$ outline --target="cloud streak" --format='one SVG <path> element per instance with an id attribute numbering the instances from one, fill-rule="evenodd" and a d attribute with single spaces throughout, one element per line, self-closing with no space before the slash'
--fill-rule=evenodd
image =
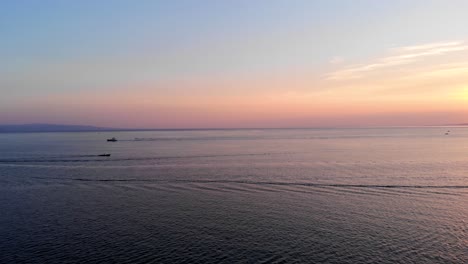
<path id="1" fill-rule="evenodd" d="M 468 46 L 463 42 L 460 41 L 456 42 L 433 43 L 415 46 L 410 46 L 395 48 L 391 49 L 389 55 L 377 59 L 370 63 L 354 65 L 348 67 L 331 73 L 326 76 L 326 80 L 343 80 L 358 79 L 363 77 L 367 74 L 380 70 L 388 69 L 397 66 L 414 63 L 427 57 L 436 56 L 441 56 L 446 54 L 468 50 Z"/>

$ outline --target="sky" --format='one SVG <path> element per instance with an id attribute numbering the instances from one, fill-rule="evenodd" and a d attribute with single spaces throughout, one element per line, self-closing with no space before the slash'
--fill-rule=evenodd
<path id="1" fill-rule="evenodd" d="M 408 126 L 468 123 L 468 1 L 460 0 L 419 1 L 327 0 L 244 0 L 230 1 L 208 0 L 173 0 L 169 1 L 145 0 L 83 0 L 79 1 L 45 0 L 3 0 L 0 5 L 0 124 L 50 123 L 130 128 L 336 127 L 387 126 Z"/>

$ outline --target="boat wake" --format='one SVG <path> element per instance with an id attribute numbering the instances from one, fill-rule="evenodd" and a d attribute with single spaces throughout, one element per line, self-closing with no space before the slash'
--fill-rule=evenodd
<path id="1" fill-rule="evenodd" d="M 35 158 L 13 159 L 0 159 L 0 163 L 42 163 L 65 162 L 98 162 L 127 161 L 134 161 L 157 160 L 180 159 L 212 158 L 225 157 L 257 156 L 263 156 L 274 155 L 287 154 L 285 153 L 253 153 L 249 154 L 237 154 L 215 155 L 204 155 L 170 156 L 148 157 L 117 158 L 107 159 L 101 159 L 98 157 L 103 157 L 103 154 L 91 155 L 85 155 L 67 156 L 59 157 Z M 85 158 L 94 158 L 96 159 L 82 159 Z"/>
<path id="2" fill-rule="evenodd" d="M 208 184 L 212 183 L 235 184 L 264 185 L 291 186 L 327 187 L 352 188 L 364 188 L 393 189 L 391 188 L 400 189 L 406 188 L 409 189 L 468 189 L 468 185 L 399 185 L 377 184 L 346 184 L 334 183 L 290 182 L 262 181 L 234 180 L 205 180 L 161 179 L 139 179 L 135 178 L 127 179 L 100 179 L 80 178 L 36 177 L 32 177 L 38 179 L 45 179 L 77 181 L 88 182 L 141 182 L 164 183 L 204 183 Z"/>

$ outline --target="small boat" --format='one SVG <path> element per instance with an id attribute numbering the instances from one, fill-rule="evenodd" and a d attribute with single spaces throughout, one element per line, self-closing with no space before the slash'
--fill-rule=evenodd
<path id="1" fill-rule="evenodd" d="M 109 142 L 115 142 L 118 140 L 114 137 L 111 138 L 106 140 Z"/>
<path id="2" fill-rule="evenodd" d="M 112 155 L 110 154 L 100 154 L 97 156 L 104 157 L 109 157 Z"/>

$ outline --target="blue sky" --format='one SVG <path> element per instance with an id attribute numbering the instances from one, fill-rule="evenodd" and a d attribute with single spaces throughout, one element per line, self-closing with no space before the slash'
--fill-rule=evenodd
<path id="1" fill-rule="evenodd" d="M 174 97 L 183 95 L 184 102 L 196 101 L 199 96 L 216 94 L 228 101 L 234 95 L 249 100 L 262 92 L 264 97 L 281 93 L 299 93 L 305 90 L 319 91 L 330 85 L 321 83 L 323 78 L 337 67 L 366 63 L 381 56 L 393 48 L 465 40 L 468 33 L 468 20 L 464 11 L 468 10 L 468 2 L 463 1 L 278 1 L 85 1 L 1 1 L 0 9 L 0 90 L 7 95 L 0 98 L 0 109 L 10 117 L 0 116 L 0 122 L 45 122 L 69 120 L 96 123 L 106 119 L 84 119 L 77 113 L 69 113 L 71 118 L 52 116 L 56 111 L 45 106 L 52 101 L 82 100 L 82 106 L 91 103 L 82 97 L 92 97 L 95 92 L 107 93 L 132 90 L 136 93 L 148 93 L 156 97 L 160 94 Z M 308 87 L 275 87 L 265 84 L 273 76 L 289 76 L 290 80 L 311 77 Z M 35 116 L 26 113 L 40 108 L 43 115 Z M 184 108 L 184 104 L 175 102 L 170 108 Z M 452 59 L 445 58 L 437 64 L 453 62 Z M 141 125 L 159 126 L 158 121 Z M 221 88 L 204 88 L 199 86 L 217 86 Z M 188 98 L 191 93 L 195 94 L 192 101 Z"/>

